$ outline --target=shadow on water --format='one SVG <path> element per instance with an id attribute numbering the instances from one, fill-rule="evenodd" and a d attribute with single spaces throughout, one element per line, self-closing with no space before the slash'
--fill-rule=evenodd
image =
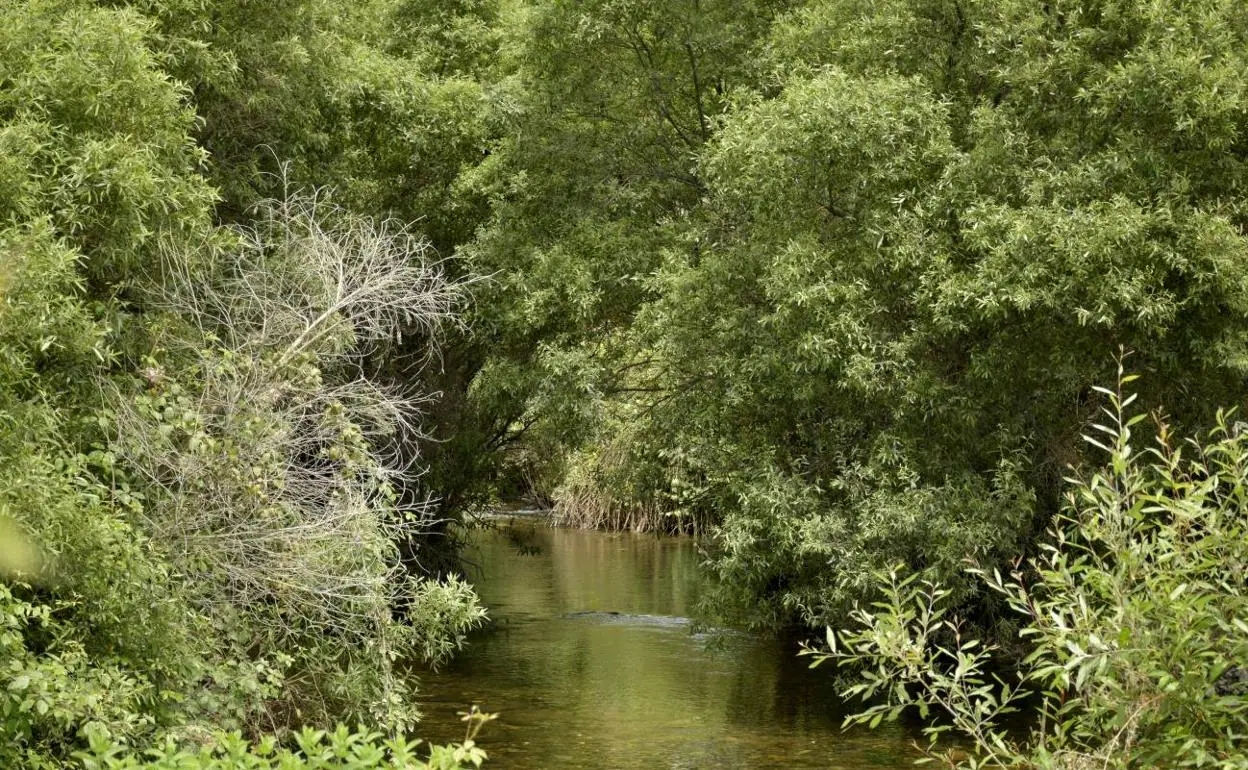
<path id="1" fill-rule="evenodd" d="M 709 632 L 689 620 L 698 599 L 698 557 L 690 540 L 533 527 L 525 522 L 521 548 L 507 529 L 474 531 L 470 539 L 470 559 L 478 566 L 475 581 L 493 621 L 450 666 L 420 676 L 424 737 L 440 742 L 455 739 L 462 731 L 455 713 L 473 702 L 502 715 L 480 736 L 494 767 L 518 770 L 545 768 L 910 768 L 916 734 L 899 728 L 844 732 L 839 728 L 842 716 L 828 673 L 807 670 L 793 642 L 737 632 Z"/>

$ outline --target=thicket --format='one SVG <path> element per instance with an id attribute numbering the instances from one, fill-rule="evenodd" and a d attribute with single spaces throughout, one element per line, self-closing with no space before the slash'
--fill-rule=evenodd
<path id="1" fill-rule="evenodd" d="M 900 560 L 991 616 L 1000 608 L 959 567 L 967 555 L 1002 567 L 1033 552 L 1060 505 L 1063 473 L 1087 455 L 1078 436 L 1096 415 L 1092 387 L 1109 379 L 1120 346 L 1136 350 L 1144 403 L 1167 406 L 1177 427 L 1212 425 L 1216 406 L 1242 402 L 1248 296 L 1245 185 L 1248 181 L 1248 8 L 1235 0 L 1169 1 L 888 0 L 884 2 L 589 2 L 536 3 L 506 25 L 494 102 L 500 134 L 489 156 L 459 178 L 459 194 L 489 201 L 488 217 L 460 252 L 480 273 L 496 276 L 473 312 L 481 365 L 464 392 L 471 426 L 457 438 L 473 462 L 471 478 L 551 500 L 568 522 L 708 532 L 720 606 L 758 624 L 829 623 L 870 590 L 871 574 Z"/>
<path id="2" fill-rule="evenodd" d="M 437 197 L 438 168 L 417 168 L 406 154 L 431 141 L 454 167 L 455 150 L 418 124 L 472 111 L 475 90 L 383 36 L 402 7 L 319 3 L 86 2 L 82 0 L 14 0 L 0 4 L 0 537 L 0 765 L 7 767 L 414 767 L 411 746 L 382 742 L 377 731 L 302 736 L 293 751 L 273 753 L 300 727 L 363 723 L 398 740 L 419 716 L 401 664 L 443 661 L 484 616 L 469 585 L 407 569 L 402 555 L 438 549 L 424 538 L 431 515 L 414 480 L 420 468 L 406 439 L 420 433 L 420 408 L 431 395 L 418 380 L 399 388 L 372 362 L 399 349 L 412 362 L 431 360 L 464 307 L 464 282 L 407 222 Z M 479 764 L 484 754 L 469 744 L 433 749 L 431 768 Z M 315 189 L 333 181 L 333 202 Z M 144 747 L 166 746 L 145 760 Z M 453 129 L 470 145 L 473 131 Z"/>
<path id="3" fill-rule="evenodd" d="M 1180 441 L 1160 416 L 1137 413 L 1121 387 L 1103 392 L 1110 404 L 1087 441 L 1106 456 L 1106 466 L 1070 483 L 1063 508 L 1036 555 L 1005 573 L 971 563 L 966 569 L 985 589 L 1001 596 L 1031 651 L 1012 675 L 1001 675 L 994 662 L 999 648 L 981 639 L 957 612 L 949 589 L 902 567 L 881 574 L 881 598 L 852 612 L 853 625 L 827 631 L 829 647 L 815 652 L 814 666 L 831 659 L 857 673 L 845 695 L 866 699 L 867 707 L 846 722 L 874 726 L 913 708 L 928 720 L 929 754 L 950 767 L 1102 768 L 1119 767 L 1248 767 L 1243 741 L 1248 735 L 1248 623 L 1244 622 L 1248 604 L 1248 427 L 1233 413 L 1220 413 L 1212 430 L 1200 441 Z M 1133 428 L 1152 416 L 1156 440 L 1145 448 L 1133 439 Z M 952 734 L 964 741 L 963 749 L 948 750 L 940 742 Z M 1021 726 L 1013 713 L 1026 712 Z"/>

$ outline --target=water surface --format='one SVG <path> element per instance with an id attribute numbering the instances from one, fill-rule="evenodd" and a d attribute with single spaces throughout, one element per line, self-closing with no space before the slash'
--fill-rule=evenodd
<path id="1" fill-rule="evenodd" d="M 575 769 L 909 768 L 917 755 L 910 746 L 916 735 L 897 727 L 845 732 L 840 729 L 842 714 L 827 672 L 808 670 L 793 643 L 739 632 L 709 632 L 690 620 L 697 602 L 699 557 L 688 539 L 556 529 L 524 519 L 511 526 L 473 532 L 467 556 L 475 565 L 471 574 L 494 622 L 489 629 L 473 636 L 469 647 L 441 672 L 421 675 L 422 735 L 441 743 L 463 736 L 456 712 L 471 703 L 502 715 L 479 738 L 491 755 L 488 767 L 502 770 Z"/>

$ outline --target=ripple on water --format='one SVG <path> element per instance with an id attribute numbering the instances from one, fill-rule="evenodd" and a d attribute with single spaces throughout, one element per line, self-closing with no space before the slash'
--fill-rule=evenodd
<path id="1" fill-rule="evenodd" d="M 841 732 L 842 712 L 826 671 L 809 671 L 791 643 L 725 629 L 707 629 L 692 620 L 701 584 L 696 550 L 688 539 L 554 529 L 524 524 L 527 549 L 514 548 L 515 537 L 497 529 L 473 532 L 470 558 L 480 568 L 474 579 L 495 623 L 475 636 L 466 651 L 442 671 L 420 675 L 424 737 L 443 743 L 463 734 L 455 712 L 474 702 L 501 715 L 478 739 L 492 755 L 488 766 L 516 770 L 595 768 L 750 769 L 761 768 L 909 768 L 916 755 L 910 744 L 917 734 L 900 729 Z"/>

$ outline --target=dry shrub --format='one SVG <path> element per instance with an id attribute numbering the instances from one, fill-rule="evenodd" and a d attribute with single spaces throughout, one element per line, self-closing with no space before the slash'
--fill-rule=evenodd
<path id="1" fill-rule="evenodd" d="M 115 450 L 148 498 L 138 512 L 142 525 L 195 587 L 203 604 L 253 634 L 243 645 L 290 656 L 292 681 L 303 682 L 323 709 L 300 704 L 297 712 L 349 710 L 364 702 L 387 718 L 403 711 L 389 666 L 403 656 L 442 657 L 458 646 L 465 630 L 484 617 L 470 589 L 453 581 L 439 592 L 406 573 L 398 558 L 398 544 L 419 536 L 431 516 L 427 505 L 400 506 L 395 483 L 416 472 L 397 442 L 420 434 L 420 407 L 427 397 L 380 384 L 367 375 L 366 357 L 404 334 L 421 334 L 432 356 L 439 327 L 454 321 L 464 284 L 450 281 L 423 241 L 399 224 L 352 217 L 312 195 L 294 195 L 256 207 L 254 224 L 233 229 L 230 246 L 205 245 L 210 254 L 166 253 L 157 301 L 171 320 L 133 395 L 117 393 Z M 410 624 L 395 619 L 399 606 L 409 614 Z"/>

